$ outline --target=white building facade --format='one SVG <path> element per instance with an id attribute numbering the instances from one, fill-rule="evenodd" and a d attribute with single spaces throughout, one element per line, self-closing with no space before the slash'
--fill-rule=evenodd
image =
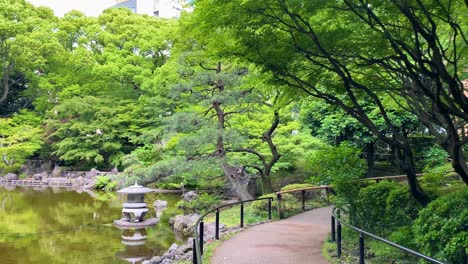
<path id="1" fill-rule="evenodd" d="M 150 16 L 154 16 L 164 18 L 178 18 L 183 10 L 185 5 L 187 4 L 187 0 L 116 0 L 116 4 L 112 7 L 124 7 L 129 9 L 133 12 L 139 14 L 145 14 Z"/>

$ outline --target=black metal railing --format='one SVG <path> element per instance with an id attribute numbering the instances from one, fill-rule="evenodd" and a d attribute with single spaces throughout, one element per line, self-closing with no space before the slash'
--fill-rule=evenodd
<path id="1" fill-rule="evenodd" d="M 331 186 L 327 185 L 323 185 L 321 186 L 313 186 L 304 188 L 288 190 L 276 192 L 277 202 L 277 213 L 280 219 L 284 219 L 284 213 L 282 209 L 282 206 L 283 194 L 290 193 L 301 192 L 301 200 L 302 208 L 301 206 L 302 211 L 306 211 L 306 192 L 311 191 L 321 190 L 325 190 L 326 200 L 328 206 L 330 204 L 329 197 L 333 190 Z"/>
<path id="2" fill-rule="evenodd" d="M 271 220 L 272 218 L 272 197 L 267 197 L 263 198 L 259 198 L 232 203 L 217 207 L 207 212 L 200 217 L 195 224 L 194 236 L 193 243 L 193 264 L 201 264 L 202 260 L 204 241 L 204 217 L 214 212 L 215 212 L 215 239 L 218 240 L 219 238 L 219 223 L 220 209 L 226 207 L 230 207 L 235 205 L 240 204 L 240 227 L 243 228 L 244 226 L 244 203 L 262 200 L 268 200 L 268 219 Z"/>
<path id="3" fill-rule="evenodd" d="M 365 241 L 364 236 L 368 236 L 389 245 L 412 255 L 423 259 L 428 261 L 432 263 L 443 264 L 445 263 L 440 261 L 424 255 L 420 253 L 397 244 L 375 235 L 345 222 L 340 218 L 340 211 L 336 208 L 334 208 L 332 213 L 331 220 L 331 241 L 336 242 L 337 250 L 337 255 L 339 259 L 341 257 L 342 231 L 342 225 L 343 225 L 359 233 L 359 264 L 365 264 Z"/>

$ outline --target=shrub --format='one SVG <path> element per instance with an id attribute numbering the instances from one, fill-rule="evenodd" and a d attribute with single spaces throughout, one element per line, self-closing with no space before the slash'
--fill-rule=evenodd
<path id="1" fill-rule="evenodd" d="M 211 195 L 206 193 L 202 193 L 197 196 L 197 197 L 190 201 L 186 201 L 182 200 L 177 203 L 176 206 L 183 210 L 185 214 L 192 213 L 197 213 L 201 214 L 207 211 L 215 205 L 219 204 L 220 200 L 217 196 Z"/>
<path id="2" fill-rule="evenodd" d="M 345 143 L 343 143 L 339 146 L 333 147 L 315 152 L 309 159 L 309 165 L 315 176 L 311 178 L 312 183 L 320 185 L 323 184 L 332 184 L 337 181 L 344 180 L 350 180 L 357 179 L 365 175 L 366 169 L 366 161 L 361 156 L 361 151 Z"/>
<path id="3" fill-rule="evenodd" d="M 423 155 L 423 162 L 425 170 L 439 166 L 444 164 L 449 156 L 447 152 L 440 147 L 436 145 L 435 145 L 425 151 Z"/>
<path id="4" fill-rule="evenodd" d="M 433 256 L 449 263 L 467 263 L 468 239 L 468 187 L 460 190 L 443 196 L 430 203 L 425 209 L 421 210 L 418 218 L 414 223 L 413 228 L 415 239 L 422 253 Z"/>
<path id="5" fill-rule="evenodd" d="M 388 223 L 386 206 L 387 204 L 387 199 L 392 191 L 398 187 L 397 183 L 389 182 L 383 182 L 366 187 L 360 190 L 356 200 L 352 204 L 356 207 L 350 210 L 356 212 L 355 219 L 350 219 L 355 221 L 363 229 L 373 233 L 382 234 L 388 230 Z"/>
<path id="6" fill-rule="evenodd" d="M 282 206 L 281 210 L 287 216 L 291 215 L 301 209 L 301 204 L 298 199 L 297 199 L 292 195 L 287 193 L 282 195 Z M 267 200 L 262 200 L 258 201 L 253 201 L 250 206 L 252 208 L 252 212 L 257 215 L 263 215 L 267 214 L 268 210 L 268 204 Z M 275 192 L 270 194 L 268 194 L 258 197 L 261 198 L 270 197 L 274 198 L 272 202 L 272 210 L 275 211 L 277 207 L 277 201 Z"/>
<path id="7" fill-rule="evenodd" d="M 292 190 L 304 188 L 313 187 L 314 185 L 306 183 L 297 183 L 293 184 L 290 184 L 285 186 L 281 188 L 281 191 Z"/>
<path id="8" fill-rule="evenodd" d="M 391 190 L 386 200 L 386 220 L 388 224 L 389 230 L 396 230 L 400 228 L 407 227 L 411 226 L 413 222 L 418 216 L 419 212 L 422 208 L 422 205 L 413 198 L 409 191 L 407 186 L 403 185 Z"/>
<path id="9" fill-rule="evenodd" d="M 115 189 L 117 185 L 117 183 L 112 181 L 111 179 L 106 176 L 97 176 L 96 179 L 95 186 L 94 184 L 94 189 L 99 190 L 103 190 L 110 191 Z"/>
<path id="10" fill-rule="evenodd" d="M 362 183 L 357 180 L 365 175 L 367 169 L 366 162 L 361 156 L 361 152 L 357 149 L 346 143 L 342 143 L 339 147 L 331 147 L 325 150 L 318 151 L 309 159 L 309 164 L 315 176 L 310 179 L 312 183 L 320 185 L 323 184 L 332 185 L 335 193 L 336 193 L 335 202 L 336 206 L 345 212 L 349 210 L 350 212 L 355 211 L 353 208 L 354 201 L 357 196 Z"/>

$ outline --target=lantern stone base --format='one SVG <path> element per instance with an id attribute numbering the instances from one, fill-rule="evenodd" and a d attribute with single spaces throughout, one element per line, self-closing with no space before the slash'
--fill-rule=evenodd
<path id="1" fill-rule="evenodd" d="M 142 228 L 156 225 L 159 221 L 159 219 L 155 218 L 149 218 L 139 222 L 128 222 L 128 221 L 124 219 L 114 220 L 114 225 L 120 228 L 125 228 L 123 229 L 130 228 Z"/>

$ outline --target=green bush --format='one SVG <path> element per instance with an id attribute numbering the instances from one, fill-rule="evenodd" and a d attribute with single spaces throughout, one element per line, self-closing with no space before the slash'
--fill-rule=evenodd
<path id="1" fill-rule="evenodd" d="M 443 196 L 433 201 L 424 209 L 420 211 L 419 216 L 414 223 L 413 228 L 415 239 L 422 253 L 429 255 L 449 263 L 467 263 L 468 239 L 468 187 L 460 190 Z"/>
<path id="2" fill-rule="evenodd" d="M 388 230 L 389 225 L 387 217 L 387 199 L 390 193 L 398 187 L 398 183 L 388 182 L 383 182 L 371 185 L 360 190 L 356 199 L 353 204 L 356 207 L 351 209 L 355 212 L 355 219 L 351 219 L 362 228 L 370 232 L 382 235 Z"/>
<path id="3" fill-rule="evenodd" d="M 95 186 L 94 184 L 94 189 L 98 190 L 102 190 L 109 191 L 115 190 L 117 183 L 112 181 L 111 179 L 106 176 L 97 176 L 96 179 Z"/>
<path id="4" fill-rule="evenodd" d="M 344 143 L 337 147 L 330 147 L 325 150 L 318 151 L 309 158 L 310 171 L 312 171 L 315 176 L 311 177 L 310 179 L 313 184 L 320 185 L 324 184 L 333 186 L 334 191 L 336 195 L 334 199 L 335 205 L 344 212 L 353 212 L 354 202 L 363 183 L 357 179 L 364 176 L 367 170 L 366 162 L 361 156 L 360 150 L 353 147 L 350 144 Z"/>
<path id="5" fill-rule="evenodd" d="M 291 215 L 299 211 L 302 206 L 299 200 L 292 195 L 287 193 L 282 194 L 282 206 L 281 210 L 287 216 Z M 257 215 L 263 215 L 267 214 L 268 210 L 268 204 L 267 200 L 262 200 L 258 201 L 253 201 L 250 206 L 252 208 L 252 212 Z M 277 201 L 275 192 L 270 194 L 268 194 L 258 197 L 263 198 L 270 197 L 274 198 L 272 202 L 272 209 L 274 212 L 277 208 Z"/>
<path id="6" fill-rule="evenodd" d="M 315 186 L 313 184 L 303 183 L 296 183 L 294 184 L 289 184 L 281 188 L 281 191 L 283 191 L 299 189 L 311 187 Z"/>
<path id="7" fill-rule="evenodd" d="M 177 203 L 176 206 L 183 210 L 185 214 L 193 213 L 197 213 L 201 214 L 207 211 L 213 207 L 215 205 L 219 204 L 220 200 L 217 196 L 212 195 L 205 193 L 201 193 L 203 194 L 200 194 L 194 199 L 190 201 L 186 201 L 182 200 Z"/>
<path id="8" fill-rule="evenodd" d="M 436 145 L 435 145 L 425 151 L 423 155 L 423 160 L 424 168 L 425 170 L 439 166 L 444 164 L 449 156 L 447 152 L 440 147 Z"/>
<path id="9" fill-rule="evenodd" d="M 310 172 L 311 170 L 315 176 L 311 177 L 311 183 L 319 185 L 325 184 L 327 185 L 335 183 L 338 181 L 344 180 L 348 181 L 360 178 L 365 175 L 367 168 L 366 161 L 361 156 L 360 150 L 353 147 L 349 144 L 343 143 L 339 146 L 335 147 L 331 147 L 313 153 L 309 159 Z"/>
<path id="10" fill-rule="evenodd" d="M 422 208 L 422 205 L 413 198 L 408 189 L 408 185 L 403 185 L 391 190 L 386 200 L 386 220 L 388 224 L 389 231 L 394 230 L 401 228 L 406 228 L 412 225 L 413 221 L 418 217 L 419 212 Z"/>

